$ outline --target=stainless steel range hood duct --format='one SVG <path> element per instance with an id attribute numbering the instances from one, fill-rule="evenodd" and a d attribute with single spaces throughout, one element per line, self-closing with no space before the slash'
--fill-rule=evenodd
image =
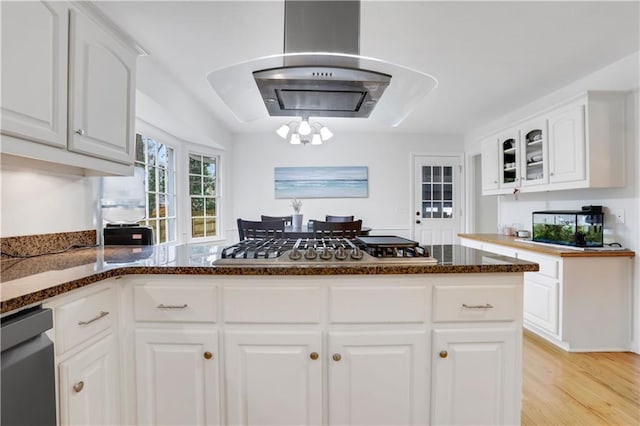
<path id="1" fill-rule="evenodd" d="M 297 1 L 285 0 L 284 5 L 285 9 L 284 53 L 315 52 L 331 52 L 360 55 L 360 1 Z"/>
<path id="2" fill-rule="evenodd" d="M 361 6 L 360 1 L 324 1 L 284 0 L 285 10 L 284 53 L 255 59 L 211 72 L 207 77 L 211 86 L 241 122 L 252 121 L 270 116 L 335 117 L 370 117 L 382 123 L 397 126 L 412 110 L 419 101 L 437 85 L 437 81 L 428 74 L 373 58 L 360 56 L 360 26 Z"/>
<path id="3" fill-rule="evenodd" d="M 357 57 L 359 53 L 360 9 L 360 1 L 299 1 L 285 0 L 285 19 L 284 48 L 285 54 L 307 52 L 333 52 L 354 55 L 335 60 L 334 64 L 322 63 L 314 64 L 309 62 L 309 58 L 294 57 L 285 57 L 284 67 L 255 71 L 253 75 L 270 116 L 335 117 L 368 117 L 391 80 L 390 75 L 373 71 L 360 69 Z"/>

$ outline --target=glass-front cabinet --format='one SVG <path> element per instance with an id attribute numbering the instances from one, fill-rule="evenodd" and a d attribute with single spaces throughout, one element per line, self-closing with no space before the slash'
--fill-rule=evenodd
<path id="1" fill-rule="evenodd" d="M 520 163 L 521 177 L 521 186 L 527 186 L 542 184 L 548 183 L 548 150 L 547 137 L 546 120 L 542 119 L 537 119 L 524 124 L 520 126 L 521 144 L 521 159 Z"/>
<path id="2" fill-rule="evenodd" d="M 498 181 L 499 193 L 511 193 L 510 189 L 536 185 L 548 183 L 548 170 L 549 170 L 546 120 L 542 118 L 537 118 L 514 127 L 498 135 L 498 155 L 499 163 L 498 167 L 499 173 Z M 483 181 L 483 189 L 495 189 L 488 184 L 491 183 Z"/>
<path id="3" fill-rule="evenodd" d="M 519 186 L 519 154 L 520 150 L 519 145 L 519 133 L 517 129 L 513 129 L 500 135 L 499 139 L 500 161 L 500 188 L 514 188 Z"/>

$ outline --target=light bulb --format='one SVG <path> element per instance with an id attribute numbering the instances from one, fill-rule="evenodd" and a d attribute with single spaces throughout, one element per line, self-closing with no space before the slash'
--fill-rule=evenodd
<path id="1" fill-rule="evenodd" d="M 320 134 L 316 133 L 315 132 L 312 136 L 311 143 L 313 145 L 320 145 L 322 144 L 322 140 Z"/>
<path id="2" fill-rule="evenodd" d="M 333 136 L 333 134 L 326 126 L 322 126 L 320 130 L 320 136 L 321 136 L 323 141 L 325 141 L 329 139 Z"/>
<path id="3" fill-rule="evenodd" d="M 287 139 L 288 135 L 289 135 L 290 129 L 289 125 L 285 124 L 284 124 L 279 128 L 277 129 L 276 133 L 281 137 L 284 139 Z"/>
<path id="4" fill-rule="evenodd" d="M 291 138 L 290 143 L 296 145 L 301 143 L 300 135 L 297 133 L 293 133 L 291 136 Z"/>
<path id="5" fill-rule="evenodd" d="M 305 136 L 310 134 L 311 132 L 311 126 L 310 126 L 308 121 L 306 120 L 302 120 L 298 128 L 298 131 L 300 135 Z"/>

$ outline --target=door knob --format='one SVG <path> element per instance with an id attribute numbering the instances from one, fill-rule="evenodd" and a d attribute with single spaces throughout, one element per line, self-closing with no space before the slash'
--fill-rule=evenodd
<path id="1" fill-rule="evenodd" d="M 81 136 L 85 134 L 85 131 L 82 129 L 78 129 L 74 131 L 76 134 L 81 135 Z"/>
<path id="2" fill-rule="evenodd" d="M 341 355 L 337 353 L 335 354 L 333 354 L 332 359 L 337 362 L 341 360 Z"/>
<path id="3" fill-rule="evenodd" d="M 442 358 L 446 358 L 448 356 L 448 352 L 443 350 L 444 351 L 440 351 L 439 356 Z"/>
<path id="4" fill-rule="evenodd" d="M 317 360 L 319 356 L 317 352 L 313 352 L 310 354 L 310 358 L 313 360 Z"/>
<path id="5" fill-rule="evenodd" d="M 421 224 L 421 221 L 420 220 L 416 220 L 415 223 L 417 224 Z"/>
<path id="6" fill-rule="evenodd" d="M 211 352 L 207 351 L 205 353 L 204 351 L 203 357 L 208 360 L 212 358 L 213 358 L 213 354 Z"/>
<path id="7" fill-rule="evenodd" d="M 81 392 L 84 386 L 84 382 L 82 381 L 80 381 L 74 385 L 73 386 L 73 390 L 77 393 Z"/>

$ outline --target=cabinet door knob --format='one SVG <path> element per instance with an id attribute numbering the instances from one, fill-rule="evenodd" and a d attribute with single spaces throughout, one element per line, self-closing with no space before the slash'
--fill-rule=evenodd
<path id="1" fill-rule="evenodd" d="M 79 381 L 79 382 L 73 385 L 73 390 L 77 393 L 81 392 L 84 387 L 84 383 L 83 381 Z"/>
<path id="2" fill-rule="evenodd" d="M 337 353 L 335 354 L 333 354 L 332 359 L 337 362 L 341 360 L 341 355 Z"/>
<path id="3" fill-rule="evenodd" d="M 421 224 L 421 221 L 420 220 L 416 220 L 415 223 L 417 224 Z"/>
<path id="4" fill-rule="evenodd" d="M 208 360 L 213 358 L 213 354 L 211 352 L 207 351 L 203 354 L 204 359 L 207 359 Z"/>
<path id="5" fill-rule="evenodd" d="M 442 358 L 446 358 L 448 356 L 448 352 L 446 351 L 440 351 L 439 356 Z"/>
<path id="6" fill-rule="evenodd" d="M 81 136 L 85 134 L 85 131 L 82 129 L 78 129 L 73 132 Z"/>
<path id="7" fill-rule="evenodd" d="M 319 358 L 319 354 L 317 352 L 313 352 L 310 354 L 310 358 L 313 360 L 317 360 Z"/>

